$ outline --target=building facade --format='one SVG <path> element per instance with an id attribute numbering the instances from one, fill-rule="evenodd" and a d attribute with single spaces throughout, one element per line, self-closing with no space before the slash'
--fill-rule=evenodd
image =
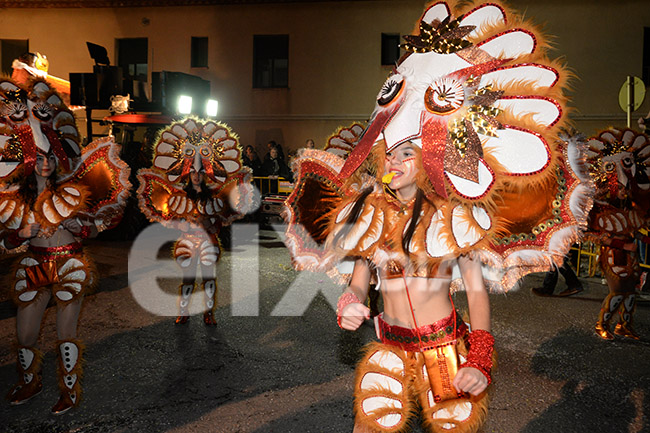
<path id="1" fill-rule="evenodd" d="M 422 0 L 274 1 L 256 0 L 118 1 L 114 0 L 66 1 L 0 1 L 0 37 L 4 47 L 27 42 L 28 50 L 48 55 L 51 74 L 67 79 L 70 73 L 91 72 L 94 64 L 86 48 L 86 41 L 106 47 L 111 64 L 125 63 L 141 81 L 140 97 L 150 97 L 152 73 L 162 71 L 184 72 L 211 81 L 211 97 L 219 101 L 219 119 L 228 123 L 240 134 L 242 145 L 254 144 L 263 157 L 267 140 L 275 140 L 289 150 L 302 147 L 306 139 L 312 138 L 321 146 L 336 127 L 367 119 L 373 109 L 375 96 L 391 69 L 385 62 L 396 36 L 410 33 L 426 2 Z M 626 117 L 618 102 L 619 90 L 627 75 L 649 75 L 649 45 L 650 11 L 646 0 L 511 0 L 510 6 L 542 26 L 545 32 L 554 36 L 552 57 L 562 56 L 575 74 L 571 104 L 576 127 L 588 135 L 608 125 L 624 125 Z M 650 109 L 647 99 L 633 116 L 633 124 Z"/>

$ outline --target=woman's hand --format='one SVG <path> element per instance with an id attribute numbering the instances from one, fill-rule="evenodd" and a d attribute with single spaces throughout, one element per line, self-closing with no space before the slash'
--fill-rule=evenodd
<path id="1" fill-rule="evenodd" d="M 357 330 L 365 320 L 370 318 L 370 309 L 363 304 L 355 302 L 348 305 L 342 309 L 340 316 L 340 327 L 346 330 L 353 331 Z"/>
<path id="2" fill-rule="evenodd" d="M 456 389 L 460 391 L 467 392 L 475 396 L 481 394 L 488 387 L 488 381 L 484 374 L 479 370 L 473 367 L 466 367 L 459 369 L 453 381 L 453 384 Z"/>
<path id="3" fill-rule="evenodd" d="M 82 230 L 82 225 L 78 219 L 74 218 L 75 219 L 70 219 L 64 220 L 62 224 L 64 228 L 73 234 L 79 234 Z"/>
<path id="4" fill-rule="evenodd" d="M 40 224 L 38 223 L 33 223 L 27 225 L 20 230 L 18 232 L 18 236 L 23 239 L 30 239 L 36 237 L 40 230 Z"/>

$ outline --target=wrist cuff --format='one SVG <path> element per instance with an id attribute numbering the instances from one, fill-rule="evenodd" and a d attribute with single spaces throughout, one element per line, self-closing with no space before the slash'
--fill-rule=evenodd
<path id="1" fill-rule="evenodd" d="M 469 349 L 466 362 L 460 365 L 459 368 L 468 367 L 472 367 L 477 369 L 483 373 L 487 379 L 489 385 L 491 382 L 492 356 L 494 348 L 494 338 L 490 332 L 480 329 L 470 332 L 467 338 Z"/>
<path id="2" fill-rule="evenodd" d="M 17 231 L 13 231 L 7 236 L 7 240 L 15 247 L 21 246 L 22 245 L 27 242 L 27 239 L 23 238 L 19 236 Z"/>
<path id="3" fill-rule="evenodd" d="M 86 226 L 84 225 L 79 233 L 74 236 L 76 236 L 82 239 L 85 239 L 89 237 L 91 233 L 91 229 L 90 226 Z"/>
<path id="4" fill-rule="evenodd" d="M 341 327 L 341 317 L 342 317 L 341 313 L 346 306 L 353 303 L 362 303 L 355 294 L 351 292 L 346 292 L 341 295 L 338 300 L 337 305 L 337 322 L 339 327 Z"/>

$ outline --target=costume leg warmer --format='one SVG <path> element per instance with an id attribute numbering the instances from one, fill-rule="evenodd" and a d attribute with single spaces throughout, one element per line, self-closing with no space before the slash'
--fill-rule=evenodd
<path id="1" fill-rule="evenodd" d="M 428 377 L 423 355 L 417 352 L 418 364 L 416 372 L 416 378 L 414 382 L 415 390 L 419 398 L 420 404 L 423 409 L 423 420 L 429 431 L 437 433 L 476 433 L 484 423 L 487 417 L 489 398 L 487 391 L 477 396 L 443 401 L 435 404 Z M 467 361 L 468 349 L 463 339 L 458 337 L 457 344 L 460 365 Z M 493 369 L 496 368 L 496 351 L 492 351 L 492 358 Z"/>
<path id="2" fill-rule="evenodd" d="M 82 362 L 83 348 L 82 344 L 79 340 L 71 339 L 69 340 L 61 340 L 57 342 L 58 352 L 58 369 L 60 396 L 59 400 L 52 409 L 52 413 L 58 415 L 66 412 L 80 403 L 81 395 Z"/>
<path id="3" fill-rule="evenodd" d="M 414 411 L 415 407 L 410 391 L 413 367 L 414 361 L 413 357 L 403 350 L 374 342 L 367 346 L 366 353 L 357 366 L 355 392 L 355 423 L 364 426 L 368 432 L 376 433 L 383 432 L 406 432 L 408 427 L 408 420 Z"/>
<path id="4" fill-rule="evenodd" d="M 176 320 L 176 324 L 181 324 L 186 323 L 189 317 L 189 305 L 192 293 L 193 293 L 195 286 L 194 282 L 183 282 L 179 287 L 179 314 Z"/>
<path id="5" fill-rule="evenodd" d="M 595 328 L 598 335 L 602 338 L 608 340 L 614 339 L 610 331 L 610 322 L 613 315 L 620 306 L 623 299 L 623 295 L 610 292 L 603 302 L 599 314 L 598 321 Z"/>
<path id="6" fill-rule="evenodd" d="M 41 369 L 43 353 L 34 347 L 20 346 L 17 351 L 17 369 L 19 376 L 18 382 L 7 395 L 6 397 L 12 405 L 19 405 L 24 403 L 41 392 L 42 388 Z"/>
<path id="7" fill-rule="evenodd" d="M 628 293 L 621 303 L 619 309 L 619 321 L 615 328 L 614 333 L 621 336 L 634 339 L 639 339 L 640 337 L 634 331 L 632 327 L 632 320 L 636 304 L 636 295 L 633 293 Z"/>
<path id="8" fill-rule="evenodd" d="M 204 300 L 205 304 L 204 323 L 207 325 L 216 325 L 216 321 L 214 317 L 214 313 L 216 309 L 217 287 L 217 283 L 216 279 L 203 280 Z"/>

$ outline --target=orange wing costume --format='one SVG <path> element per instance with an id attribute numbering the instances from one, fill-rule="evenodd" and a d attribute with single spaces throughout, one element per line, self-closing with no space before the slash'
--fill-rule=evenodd
<path id="1" fill-rule="evenodd" d="M 433 2 L 422 15 L 413 34 L 405 37 L 405 54 L 377 95 L 376 106 L 366 129 L 359 134 L 347 159 L 315 151 L 303 152 L 294 164 L 298 186 L 288 201 L 288 242 L 296 268 L 331 272 L 353 257 L 365 257 L 380 267 L 392 262 L 415 267 L 413 273 L 427 272 L 443 260 L 469 253 L 483 261 L 485 279 L 493 291 L 508 291 L 526 273 L 544 271 L 560 262 L 586 225 L 593 187 L 585 168 L 584 143 L 560 133 L 567 125 L 566 97 L 562 94 L 569 74 L 558 62 L 547 59 L 547 44 L 537 30 L 497 2 L 458 7 L 452 2 Z M 383 155 L 408 140 L 420 147 L 425 175 L 418 184 L 429 198 L 406 257 L 400 246 L 403 228 L 410 218 L 382 189 Z M 343 239 L 333 240 L 345 224 L 346 217 L 362 189 L 374 189 L 354 226 Z M 320 215 L 308 210 L 318 196 L 326 200 Z M 460 280 L 455 280 L 454 287 L 461 288 Z M 302 240 L 308 234 L 314 242 Z"/>
<path id="2" fill-rule="evenodd" d="M 641 228 L 648 227 L 650 221 L 650 137 L 627 128 L 619 129 L 611 128 L 600 132 L 588 141 L 588 157 L 591 173 L 597 185 L 597 193 L 594 207 L 590 215 L 589 236 L 601 245 L 599 263 L 608 284 L 610 292 L 603 302 L 596 327 L 596 332 L 602 339 L 614 339 L 610 329 L 610 322 L 617 312 L 620 318 L 615 327 L 614 334 L 635 339 L 639 338 L 631 326 L 636 303 L 635 287 L 640 278 L 640 268 L 634 240 Z"/>
<path id="3" fill-rule="evenodd" d="M 194 272 L 198 266 L 202 270 L 205 305 L 203 320 L 208 325 L 216 324 L 215 317 L 217 286 L 213 267 L 221 256 L 221 246 L 217 235 L 221 228 L 244 216 L 256 203 L 250 170 L 243 166 L 238 138 L 226 125 L 214 121 L 189 118 L 173 124 L 164 130 L 155 144 L 152 169 L 140 169 L 138 175 L 139 185 L 138 192 L 140 209 L 149 220 L 184 231 L 174 247 L 174 255 L 184 274 L 183 281 L 179 287 L 179 315 L 175 323 L 186 323 L 189 316 L 189 303 L 196 284 Z M 193 187 L 189 177 L 192 171 L 205 175 L 200 194 L 192 197 Z"/>

